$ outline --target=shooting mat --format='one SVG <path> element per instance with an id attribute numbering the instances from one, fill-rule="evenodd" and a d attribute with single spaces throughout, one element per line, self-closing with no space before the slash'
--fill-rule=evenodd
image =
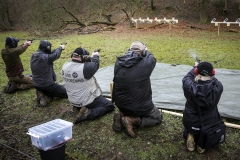
<path id="1" fill-rule="evenodd" d="M 182 79 L 192 68 L 192 66 L 184 65 L 178 65 L 174 66 L 169 64 L 157 63 L 155 68 L 151 76 L 151 82 L 153 95 L 153 101 L 155 105 L 159 108 L 163 109 L 178 110 L 183 110 L 186 100 L 183 94 L 182 85 Z M 240 105 L 239 107 L 240 101 L 240 70 L 233 70 L 216 68 L 216 73 L 215 77 L 222 82 L 224 89 L 223 93 L 218 106 L 221 116 L 240 120 Z M 113 76 L 114 66 L 107 66 L 109 67 L 100 68 L 95 76 L 102 90 L 104 96 L 110 96 L 110 84 L 113 80 Z"/>

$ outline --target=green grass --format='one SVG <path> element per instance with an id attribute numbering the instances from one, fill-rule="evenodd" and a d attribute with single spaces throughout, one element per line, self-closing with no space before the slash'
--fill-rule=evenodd
<path id="1" fill-rule="evenodd" d="M 204 154 L 199 154 L 196 152 L 188 152 L 184 141 L 182 137 L 182 127 L 181 117 L 178 117 L 164 113 L 162 124 L 154 127 L 137 129 L 137 138 L 133 139 L 126 135 L 125 132 L 117 133 L 112 131 L 112 124 L 113 112 L 96 120 L 83 122 L 73 126 L 73 139 L 67 143 L 66 152 L 67 152 L 66 159 L 97 160 L 103 159 L 144 160 L 173 159 L 217 159 L 222 160 L 229 159 L 233 160 L 240 157 L 239 140 L 240 133 L 238 129 L 231 128 L 227 128 L 227 138 L 225 143 L 221 145 L 209 150 Z M 215 68 L 219 68 L 240 69 L 240 65 L 239 42 L 240 34 L 223 32 L 218 36 L 216 32 L 189 30 L 191 29 L 174 29 L 170 30 L 162 28 L 162 29 L 137 30 L 133 29 L 127 29 L 123 32 L 118 31 L 114 32 L 108 32 L 89 35 L 69 35 L 49 38 L 54 47 L 58 47 L 61 42 L 67 41 L 67 48 L 62 54 L 61 58 L 54 63 L 54 67 L 57 74 L 57 83 L 62 81 L 60 73 L 62 66 L 65 62 L 70 60 L 70 56 L 74 49 L 78 47 L 83 47 L 90 52 L 101 47 L 101 67 L 109 66 L 114 64 L 116 57 L 125 53 L 129 47 L 132 41 L 140 40 L 146 44 L 148 48 L 155 56 L 159 62 L 174 64 L 182 64 L 193 65 L 194 61 L 189 52 L 196 52 L 202 61 L 206 60 L 212 62 Z M 42 108 L 36 107 L 36 97 L 34 89 L 14 93 L 9 95 L 3 93 L 3 89 L 7 82 L 2 59 L 0 59 L 0 85 L 1 89 L 0 94 L 0 136 L 1 134 L 0 142 L 19 150 L 37 159 L 40 159 L 39 152 L 31 143 L 30 136 L 26 134 L 28 128 L 58 118 L 73 122 L 72 108 L 67 99 L 55 99 L 49 106 Z M 48 39 L 43 37 L 35 40 L 26 52 L 21 55 L 26 74 L 31 73 L 29 61 L 32 53 L 36 51 L 41 39 Z M 2 160 L 19 159 L 27 159 L 25 156 L 6 147 L 0 144 L 0 156 Z M 11 36 L 22 39 L 33 38 L 22 32 L 7 32 L 0 35 L 1 42 L 0 47 L 3 48 L 6 36 Z M 228 122 L 240 124 L 237 120 L 223 119 Z M 21 39 L 20 43 L 25 41 Z"/>

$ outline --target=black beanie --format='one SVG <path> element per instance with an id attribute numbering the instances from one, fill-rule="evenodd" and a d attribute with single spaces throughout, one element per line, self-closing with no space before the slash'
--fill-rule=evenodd
<path id="1" fill-rule="evenodd" d="M 8 37 L 7 36 L 5 45 L 13 47 L 17 47 L 19 40 L 12 37 Z"/>
<path id="2" fill-rule="evenodd" d="M 213 68 L 212 64 L 208 62 L 203 62 L 199 63 L 197 67 L 198 73 L 199 74 L 203 76 L 212 76 L 213 74 L 212 75 Z"/>
<path id="3" fill-rule="evenodd" d="M 80 48 L 76 48 L 73 52 L 73 55 L 75 53 L 79 55 L 89 55 L 89 52 L 87 51 L 83 48 L 79 47 Z"/>

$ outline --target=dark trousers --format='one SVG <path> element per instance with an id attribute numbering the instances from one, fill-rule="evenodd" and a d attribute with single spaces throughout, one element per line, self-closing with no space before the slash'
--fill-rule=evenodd
<path id="1" fill-rule="evenodd" d="M 101 95 L 100 96 L 94 99 L 94 101 L 90 104 L 86 106 L 86 108 L 91 109 L 91 113 L 88 115 L 87 119 L 91 120 L 102 116 L 105 114 L 114 110 L 114 106 L 111 102 L 111 101 L 108 100 Z"/>
<path id="2" fill-rule="evenodd" d="M 66 88 L 63 86 L 56 83 L 50 86 L 44 87 L 34 87 L 38 90 L 41 91 L 46 95 L 50 97 L 55 97 L 64 98 L 68 98 L 67 91 L 66 93 Z"/>
<path id="3" fill-rule="evenodd" d="M 147 116 L 141 117 L 141 125 L 140 123 L 139 127 L 149 127 L 154 126 L 161 123 L 162 121 L 162 114 L 156 106 L 154 105 L 153 109 L 151 111 Z"/>

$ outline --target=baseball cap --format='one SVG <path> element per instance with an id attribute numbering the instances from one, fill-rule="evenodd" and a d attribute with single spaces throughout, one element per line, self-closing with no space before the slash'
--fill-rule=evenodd
<path id="1" fill-rule="evenodd" d="M 141 50 L 139 51 L 141 51 L 145 49 L 146 47 L 146 45 L 140 41 L 135 41 L 134 43 L 133 41 L 130 47 L 130 50 L 137 51 Z"/>
<path id="2" fill-rule="evenodd" d="M 212 76 L 213 74 L 212 75 L 213 68 L 212 64 L 208 62 L 203 62 L 199 63 L 197 67 L 198 73 L 199 74 L 203 76 Z"/>

